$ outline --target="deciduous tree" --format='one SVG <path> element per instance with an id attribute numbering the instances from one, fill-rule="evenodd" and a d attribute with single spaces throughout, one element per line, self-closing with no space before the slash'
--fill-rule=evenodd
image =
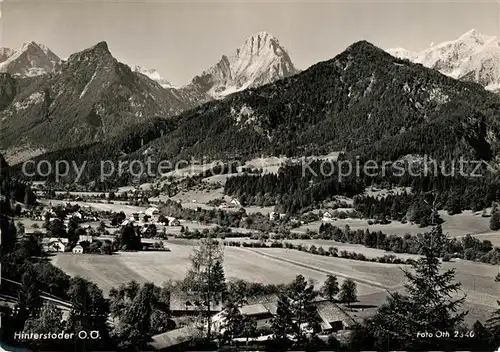
<path id="1" fill-rule="evenodd" d="M 350 304 L 356 302 L 357 300 L 357 286 L 355 282 L 351 279 L 346 279 L 342 284 L 340 289 L 339 298 L 340 301 L 346 303 L 350 306 Z"/>
<path id="2" fill-rule="evenodd" d="M 339 285 L 336 276 L 332 275 L 328 275 L 323 286 L 321 288 L 321 294 L 329 300 L 332 301 L 336 298 L 335 297 L 339 292 Z"/>

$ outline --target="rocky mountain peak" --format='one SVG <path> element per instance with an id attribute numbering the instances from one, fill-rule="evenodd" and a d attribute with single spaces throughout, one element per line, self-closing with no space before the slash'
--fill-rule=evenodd
<path id="1" fill-rule="evenodd" d="M 104 40 L 91 47 L 76 53 L 70 55 L 67 61 L 79 61 L 87 59 L 100 58 L 111 58 L 112 56 L 111 52 L 110 52 L 107 44 Z"/>
<path id="2" fill-rule="evenodd" d="M 243 90 L 247 88 L 261 86 L 295 74 L 299 72 L 293 64 L 285 48 L 281 46 L 277 38 L 266 32 L 262 31 L 255 34 L 247 38 L 244 42 L 242 46 L 238 47 L 232 55 L 222 55 L 219 62 L 193 79 L 192 84 L 196 86 L 198 90 L 215 98 L 219 98 L 235 92 Z"/>
<path id="3" fill-rule="evenodd" d="M 22 44 L 19 48 L 12 50 L 5 48 L 0 52 L 0 72 L 9 73 L 16 76 L 26 77 L 27 76 L 36 76 L 52 72 L 56 66 L 60 62 L 60 58 L 47 47 L 32 41 Z"/>
<path id="4" fill-rule="evenodd" d="M 500 88 L 500 45 L 497 37 L 483 34 L 474 29 L 472 29 L 463 34 L 456 39 L 441 43 L 419 52 L 412 52 L 400 48 L 396 49 L 389 49 L 388 52 L 395 56 L 408 59 L 414 62 L 439 71 L 444 74 L 457 79 L 472 81 L 480 84 L 488 89 L 493 90 Z"/>

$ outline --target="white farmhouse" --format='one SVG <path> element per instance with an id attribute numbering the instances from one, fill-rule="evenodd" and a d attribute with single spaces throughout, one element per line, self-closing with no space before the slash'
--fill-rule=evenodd
<path id="1" fill-rule="evenodd" d="M 75 246 L 72 251 L 75 254 L 83 254 L 83 247 L 79 244 Z"/>
<path id="2" fill-rule="evenodd" d="M 159 209 L 155 207 L 151 207 L 146 209 L 145 214 L 149 216 L 149 217 L 153 217 L 153 216 L 158 214 L 159 213 Z"/>
<path id="3" fill-rule="evenodd" d="M 333 217 L 331 213 L 327 211 L 323 213 L 323 221 L 331 221 Z"/>

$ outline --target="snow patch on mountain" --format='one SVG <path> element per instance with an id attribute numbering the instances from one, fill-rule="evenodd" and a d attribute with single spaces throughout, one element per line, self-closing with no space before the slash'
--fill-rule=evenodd
<path id="1" fill-rule="evenodd" d="M 89 86 L 95 78 L 97 74 L 97 70 L 96 70 L 89 81 L 86 85 L 82 91 L 80 95 L 80 99 L 84 96 L 87 91 Z"/>
<path id="2" fill-rule="evenodd" d="M 169 81 L 162 77 L 160 73 L 155 69 L 148 69 L 138 65 L 136 65 L 132 67 L 132 71 L 142 74 L 146 76 L 152 80 L 158 83 L 164 88 L 175 88 Z"/>
<path id="3" fill-rule="evenodd" d="M 285 48 L 279 43 L 278 39 L 266 32 L 260 32 L 246 39 L 244 44 L 240 47 L 230 56 L 223 55 L 219 62 L 193 79 L 191 85 L 197 86 L 203 93 L 206 93 L 214 98 L 221 98 L 229 94 L 244 90 L 251 87 L 258 87 L 295 74 L 299 72 L 293 64 Z"/>
<path id="4" fill-rule="evenodd" d="M 43 93 L 39 92 L 35 92 L 29 96 L 24 100 L 21 102 L 14 102 L 13 107 L 17 110 L 27 109 L 33 106 L 33 105 L 41 103 L 43 100 Z"/>
<path id="5" fill-rule="evenodd" d="M 444 74 L 456 79 L 475 82 L 483 85 L 486 89 L 493 90 L 497 89 L 500 85 L 500 44 L 497 37 L 484 35 L 473 29 L 465 33 L 455 40 L 447 41 L 424 50 L 420 52 L 412 52 L 401 48 L 391 49 L 387 50 L 391 55 L 411 61 L 439 71 Z"/>

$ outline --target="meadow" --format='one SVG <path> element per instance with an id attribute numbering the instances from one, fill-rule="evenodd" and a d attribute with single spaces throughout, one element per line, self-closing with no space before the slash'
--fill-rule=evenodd
<path id="1" fill-rule="evenodd" d="M 384 302 L 388 291 L 399 291 L 403 289 L 404 280 L 403 265 L 384 264 L 313 255 L 308 253 L 276 248 L 250 248 L 226 247 L 224 261 L 227 280 L 241 279 L 269 284 L 290 283 L 296 275 L 300 274 L 314 282 L 317 287 L 321 286 L 328 274 L 335 274 L 341 283 L 345 278 L 351 278 L 357 283 L 360 304 L 378 305 Z M 159 285 L 168 280 L 179 280 L 183 279 L 189 267 L 189 256 L 196 242 L 187 240 L 169 240 L 168 245 L 172 252 L 122 252 L 112 255 L 79 255 L 67 253 L 56 254 L 52 259 L 53 264 L 72 276 L 82 276 L 96 283 L 107 295 L 112 287 L 134 280 L 143 283 L 149 281 Z M 458 260 L 450 263 L 444 263 L 444 268 L 455 268 L 457 281 L 462 282 L 462 292 L 467 295 L 465 309 L 469 310 L 467 321 L 471 323 L 478 319 L 485 320 L 496 306 L 496 301 L 500 295 L 500 288 L 494 279 L 499 267 L 478 263 Z"/>

